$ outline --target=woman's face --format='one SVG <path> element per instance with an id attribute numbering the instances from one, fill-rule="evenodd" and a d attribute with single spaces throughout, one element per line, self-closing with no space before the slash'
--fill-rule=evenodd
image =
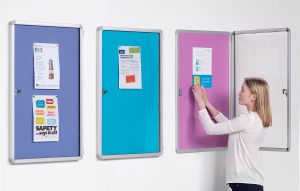
<path id="1" fill-rule="evenodd" d="M 240 91 L 238 95 L 239 95 L 239 104 L 242 105 L 249 106 L 253 106 L 255 102 L 256 98 L 257 97 L 253 94 L 251 94 L 250 89 L 247 87 L 245 83 L 243 83 Z"/>

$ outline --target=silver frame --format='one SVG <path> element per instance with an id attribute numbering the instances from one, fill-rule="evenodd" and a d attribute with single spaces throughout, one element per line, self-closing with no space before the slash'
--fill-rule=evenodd
<path id="1" fill-rule="evenodd" d="M 179 63 L 178 42 L 178 36 L 180 32 L 196 33 L 201 34 L 201 33 L 206 34 L 224 34 L 228 35 L 229 45 L 229 53 L 231 52 L 232 46 L 232 40 L 231 33 L 226 31 L 215 31 L 195 30 L 182 30 L 180 29 L 175 31 L 175 37 L 176 45 L 175 52 L 176 58 L 175 77 L 176 87 L 175 92 L 176 117 L 175 115 L 176 121 L 176 151 L 178 154 L 187 153 L 199 152 L 208 151 L 216 151 L 225 150 L 228 148 L 226 147 L 220 147 L 208 148 L 198 149 L 180 150 L 179 147 L 179 107 L 178 100 L 180 88 L 179 87 Z M 233 66 L 231 60 L 232 55 L 230 53 L 229 56 L 229 86 L 229 118 L 233 117 L 233 104 L 234 102 L 232 94 L 233 94 L 233 86 L 234 76 L 230 74 L 233 72 Z"/>
<path id="2" fill-rule="evenodd" d="M 260 150 L 265 151 L 274 151 L 285 152 L 289 152 L 291 148 L 291 97 L 291 32 L 289 28 L 273 28 L 271 29 L 264 29 L 252 30 L 234 31 L 232 34 L 234 39 L 234 43 L 232 44 L 235 44 L 235 35 L 244 34 L 266 33 L 283 32 L 287 32 L 287 79 L 287 89 L 288 87 L 287 93 L 287 97 L 288 101 L 287 110 L 287 148 L 266 147 L 261 147 Z M 234 58 L 233 62 L 234 66 L 236 66 L 235 57 L 235 50 L 233 59 Z M 234 94 L 235 99 L 236 101 L 236 94 Z M 235 111 L 236 109 L 236 105 L 234 105 Z M 234 86 L 236 86 L 235 82 L 234 80 Z M 234 75 L 236 75 L 236 72 L 234 72 Z"/>
<path id="3" fill-rule="evenodd" d="M 81 109 L 82 109 L 82 79 L 83 47 L 83 35 L 84 33 L 82 25 L 74 24 L 70 24 L 48 23 L 33 22 L 19 21 L 10 21 L 9 24 L 10 43 L 9 41 L 10 56 L 9 61 L 10 65 L 9 95 L 9 134 L 10 138 L 9 145 L 9 160 L 11 164 L 37 163 L 61 162 L 72 161 L 77 161 L 83 159 L 83 129 L 82 131 L 83 124 L 82 120 L 83 116 Z M 47 158 L 25 159 L 15 159 L 15 149 L 14 151 L 15 143 L 14 134 L 15 130 L 14 121 L 15 120 L 14 116 L 15 108 L 14 110 L 15 102 L 15 74 L 14 76 L 15 68 L 15 25 L 20 25 L 43 26 L 59 27 L 80 28 L 80 155 L 76 157 L 65 157 Z"/>
<path id="4" fill-rule="evenodd" d="M 97 131 L 96 140 L 97 140 L 96 147 L 97 158 L 100 160 L 117 159 L 126 159 L 139 158 L 154 157 L 158 157 L 162 155 L 163 149 L 163 141 L 162 114 L 163 110 L 162 105 L 162 100 L 163 96 L 162 87 L 163 72 L 162 61 L 162 53 L 163 45 L 162 47 L 163 38 L 163 34 L 162 30 L 156 29 L 147 29 L 129 28 L 109 27 L 99 26 L 96 31 L 97 44 L 96 46 L 97 52 L 96 57 L 97 55 L 96 80 L 97 78 L 96 87 L 97 109 L 96 115 L 97 123 L 97 128 L 96 133 Z M 154 32 L 160 34 L 160 72 L 159 76 L 160 80 L 159 84 L 160 92 L 159 105 L 160 113 L 159 115 L 160 119 L 159 123 L 160 127 L 160 152 L 156 153 L 135 154 L 115 155 L 110 155 L 106 156 L 102 155 L 102 31 L 105 30 L 121 31 L 136 32 Z"/>

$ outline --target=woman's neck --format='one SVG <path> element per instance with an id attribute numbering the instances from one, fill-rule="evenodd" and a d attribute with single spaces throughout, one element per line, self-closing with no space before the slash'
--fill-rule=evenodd
<path id="1" fill-rule="evenodd" d="M 254 110 L 254 105 L 248 105 L 246 106 L 248 111 L 249 112 L 253 112 Z"/>

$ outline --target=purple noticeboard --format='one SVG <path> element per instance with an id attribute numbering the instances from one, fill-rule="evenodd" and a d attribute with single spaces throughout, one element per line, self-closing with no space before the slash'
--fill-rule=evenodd
<path id="1" fill-rule="evenodd" d="M 201 151 L 204 150 L 212 150 L 221 147 L 226 147 L 227 145 L 228 135 L 219 135 L 215 136 L 206 134 L 198 118 L 198 107 L 195 102 L 191 89 L 192 85 L 192 75 L 193 47 L 212 48 L 212 88 L 208 88 L 206 89 L 209 99 L 214 106 L 227 117 L 229 117 L 229 100 L 230 78 L 229 74 L 230 70 L 230 64 L 229 60 L 230 50 L 230 33 L 228 32 L 191 31 L 176 31 L 177 49 L 177 75 L 178 79 L 177 86 L 178 90 L 177 99 L 177 153 Z"/>

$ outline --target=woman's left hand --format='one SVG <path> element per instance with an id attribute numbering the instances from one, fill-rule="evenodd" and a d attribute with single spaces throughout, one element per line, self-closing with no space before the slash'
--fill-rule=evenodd
<path id="1" fill-rule="evenodd" d="M 205 106 L 203 98 L 203 93 L 201 88 L 200 85 L 194 85 L 192 88 L 192 89 L 194 96 L 194 97 L 198 104 L 200 109 L 204 109 L 205 107 Z"/>

